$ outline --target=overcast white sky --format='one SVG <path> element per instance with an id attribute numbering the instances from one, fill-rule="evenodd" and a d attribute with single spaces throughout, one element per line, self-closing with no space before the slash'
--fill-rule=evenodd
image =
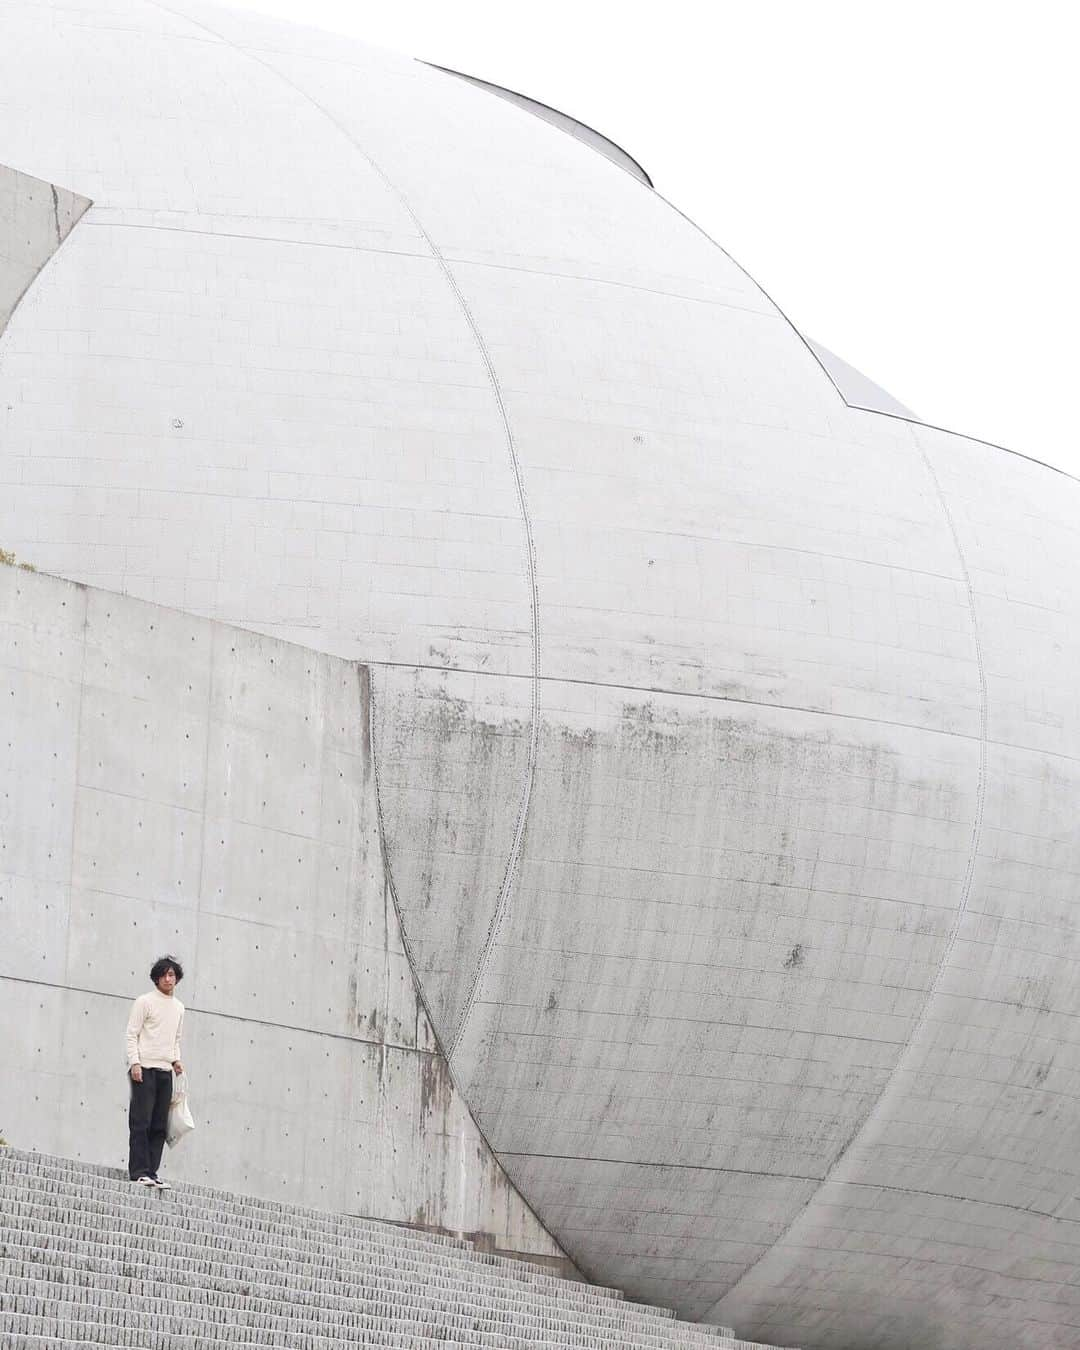
<path id="1" fill-rule="evenodd" d="M 1007 446 L 1080 475 L 1080 440 L 1074 397 L 1080 372 L 1080 271 L 1078 22 L 1069 3 L 969 3 L 965 0 L 713 0 L 615 4 L 605 0 L 553 0 L 527 6 L 492 0 L 226 0 L 230 3 L 354 35 L 518 90 L 575 116 L 615 140 L 643 164 L 657 186 L 741 262 L 802 330 L 863 371 L 927 421 Z"/>

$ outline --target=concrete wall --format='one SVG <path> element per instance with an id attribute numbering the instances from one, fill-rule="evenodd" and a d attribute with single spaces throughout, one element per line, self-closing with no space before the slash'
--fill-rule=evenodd
<path id="1" fill-rule="evenodd" d="M 6 325 L 19 301 L 43 266 L 63 242 L 90 205 L 89 199 L 0 163 L 0 334 Z"/>
<path id="2" fill-rule="evenodd" d="M 453 1084 L 412 979 L 383 865 L 369 730 L 367 672 L 352 664 L 169 610 L 4 566 L 0 570 L 0 932 L 0 1128 L 12 1144 L 99 1162 L 126 1162 L 126 1098 L 123 1033 L 129 999 L 149 986 L 147 971 L 157 953 L 174 952 L 188 970 L 179 992 L 188 1009 L 185 1050 L 199 1130 L 167 1159 L 170 1175 L 289 1201 L 474 1234 L 501 1248 L 557 1257 L 558 1249 L 506 1180 Z"/>
<path id="3" fill-rule="evenodd" d="M 420 63 L 196 0 L 6 7 L 0 22 L 6 161 L 93 198 L 94 206 L 26 296 L 0 338 L 0 545 L 49 570 L 280 637 L 369 666 L 387 855 L 414 969 L 462 1090 L 521 1189 L 588 1272 L 758 1338 L 819 1349 L 1076 1350 L 1076 1013 L 1080 996 L 1077 667 L 1080 663 L 1080 489 L 1074 480 L 995 448 L 848 405 L 803 340 L 739 267 L 645 185 L 523 109 Z"/>

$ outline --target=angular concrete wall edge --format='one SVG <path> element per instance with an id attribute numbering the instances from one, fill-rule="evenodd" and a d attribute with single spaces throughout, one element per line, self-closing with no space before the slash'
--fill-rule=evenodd
<path id="1" fill-rule="evenodd" d="M 185 1047 L 200 1127 L 167 1161 L 174 1177 L 470 1237 L 481 1246 L 576 1272 L 509 1180 L 453 1081 L 417 987 L 385 870 L 370 738 L 369 672 L 357 664 L 77 583 L 0 566 L 4 796 L 0 921 L 7 938 L 0 961 L 0 1010 L 15 1033 L 0 1051 L 1 1077 L 22 1087 L 5 1109 L 4 1134 L 15 1145 L 101 1163 L 123 1164 L 127 1091 L 121 1050 L 126 1001 L 147 986 L 147 966 L 161 950 L 173 952 L 189 966 L 180 992 L 189 1010 Z"/>
<path id="2" fill-rule="evenodd" d="M 0 163 L 0 335 L 4 331 L 17 307 L 36 278 L 92 204 L 88 198 Z"/>

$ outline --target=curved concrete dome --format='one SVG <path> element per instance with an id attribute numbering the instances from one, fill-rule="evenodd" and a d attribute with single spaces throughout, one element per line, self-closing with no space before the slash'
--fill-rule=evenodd
<path id="1" fill-rule="evenodd" d="M 846 404 L 805 342 L 731 259 L 639 180 L 557 127 L 448 73 L 330 36 L 178 0 L 9 0 L 0 13 L 0 162 L 92 203 L 26 291 L 0 339 L 0 544 L 42 568 L 368 662 L 373 672 L 381 812 L 411 955 L 458 1080 L 506 1168 L 569 1252 L 594 1276 L 764 1340 L 813 1347 L 1080 1347 L 1078 817 L 1078 488 L 1074 480 L 996 448 Z"/>

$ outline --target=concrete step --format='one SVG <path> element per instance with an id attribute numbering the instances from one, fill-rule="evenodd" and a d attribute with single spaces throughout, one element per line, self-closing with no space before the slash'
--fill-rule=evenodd
<path id="1" fill-rule="evenodd" d="M 294 1264 L 283 1270 L 266 1270 L 214 1262 L 210 1269 L 205 1262 L 169 1256 L 171 1286 L 216 1293 L 246 1302 L 256 1298 L 286 1301 L 301 1306 L 351 1307 L 358 1298 L 371 1297 L 390 1291 L 406 1301 L 418 1298 L 436 1306 L 446 1298 L 462 1299 L 464 1290 L 483 1309 L 494 1307 L 524 1314 L 542 1305 L 551 1323 L 577 1320 L 586 1315 L 549 1300 L 529 1300 L 511 1289 L 493 1291 L 445 1279 L 412 1280 L 381 1269 L 347 1280 L 332 1280 L 298 1273 Z M 102 1255 L 98 1249 L 53 1241 L 49 1247 L 30 1245 L 30 1235 L 18 1234 L 19 1242 L 10 1240 L 11 1229 L 0 1229 L 0 1279 L 49 1279 L 76 1284 L 109 1281 L 116 1278 L 153 1281 L 160 1278 L 161 1258 L 154 1252 L 133 1253 L 128 1248 L 121 1259 Z M 609 1311 L 586 1314 L 613 1325 L 629 1323 L 664 1333 L 671 1323 L 654 1324 L 614 1308 Z M 702 1341 L 712 1335 L 712 1329 L 701 1328 Z"/>
<path id="2" fill-rule="evenodd" d="M 173 1241 L 199 1244 L 208 1249 L 227 1248 L 267 1254 L 302 1246 L 314 1258 L 381 1259 L 401 1269 L 489 1271 L 491 1279 L 509 1279 L 518 1284 L 549 1292 L 553 1296 L 598 1303 L 621 1301 L 595 1297 L 588 1286 L 537 1273 L 534 1267 L 519 1268 L 519 1262 L 494 1260 L 485 1253 L 462 1253 L 455 1258 L 420 1253 L 408 1242 L 398 1240 L 392 1227 L 382 1239 L 309 1235 L 301 1229 L 268 1225 L 255 1229 L 227 1211 L 192 1211 L 171 1193 L 135 1191 L 112 1205 L 105 1199 L 81 1197 L 68 1191 L 40 1190 L 28 1199 L 25 1192 L 0 1187 L 0 1209 L 27 1222 L 51 1223 L 61 1213 L 69 1225 L 77 1222 L 83 1229 L 106 1216 L 138 1236 L 167 1236 Z"/>
<path id="3" fill-rule="evenodd" d="M 70 1222 L 31 1220 L 13 1228 L 7 1215 L 0 1231 L 0 1255 L 6 1261 L 45 1261 L 72 1269 L 91 1261 L 105 1274 L 138 1276 L 136 1259 L 141 1253 L 151 1263 L 155 1280 L 166 1267 L 179 1281 L 204 1285 L 230 1271 L 235 1289 L 255 1291 L 258 1284 L 279 1282 L 286 1271 L 292 1285 L 308 1286 L 321 1297 L 349 1300 L 376 1296 L 389 1290 L 405 1304 L 415 1300 L 429 1306 L 464 1307 L 482 1318 L 489 1309 L 510 1309 L 514 1317 L 532 1316 L 538 1306 L 545 1308 L 547 1320 L 568 1326 L 601 1324 L 620 1331 L 626 1344 L 662 1346 L 670 1343 L 670 1330 L 681 1327 L 680 1344 L 704 1343 L 703 1329 L 676 1324 L 670 1319 L 652 1319 L 636 1313 L 634 1305 L 612 1301 L 593 1305 L 569 1304 L 535 1295 L 509 1282 L 490 1279 L 488 1271 L 464 1271 L 438 1276 L 419 1268 L 398 1269 L 382 1264 L 343 1262 L 332 1268 L 321 1262 L 313 1264 L 300 1253 L 282 1249 L 281 1258 L 270 1263 L 248 1256 L 242 1266 L 225 1267 L 198 1244 L 179 1244 L 167 1236 L 152 1242 L 126 1231 L 100 1232 L 92 1237 L 76 1218 Z"/>
<path id="4" fill-rule="evenodd" d="M 172 1242 L 180 1240 L 180 1232 L 203 1233 L 207 1244 L 220 1247 L 224 1241 L 234 1249 L 243 1236 L 265 1251 L 271 1246 L 287 1246 L 289 1233 L 307 1239 L 307 1226 L 265 1224 L 250 1232 L 243 1207 L 237 1207 L 229 1193 L 209 1192 L 192 1200 L 185 1189 L 166 1192 L 146 1191 L 125 1181 L 111 1181 L 106 1195 L 103 1187 L 84 1187 L 73 1181 L 64 1188 L 62 1201 L 53 1190 L 35 1191 L 33 1202 L 21 1201 L 35 1211 L 57 1204 L 69 1210 L 72 1196 L 82 1199 L 81 1212 L 84 1216 L 105 1213 L 101 1205 L 119 1205 L 124 1213 L 147 1220 L 152 1216 L 164 1219 Z M 556 1296 L 573 1300 L 602 1298 L 609 1301 L 616 1292 L 552 1276 L 546 1268 L 476 1252 L 469 1244 L 461 1244 L 449 1250 L 471 1261 L 503 1268 L 513 1279 L 540 1283 Z M 397 1226 L 368 1221 L 353 1235 L 357 1250 L 375 1242 L 393 1247 L 397 1253 L 410 1249 L 415 1234 Z M 647 1318 L 672 1319 L 672 1310 L 627 1303 Z M 331 1238 L 331 1230 L 320 1229 L 326 1239 L 324 1249 L 341 1254 L 341 1238 Z M 426 1276 L 433 1268 L 433 1258 L 425 1254 L 423 1270 Z M 9 1198 L 0 1184 L 0 1207 Z M 401 1255 L 394 1255 L 394 1265 L 408 1264 Z M 38 1169 L 42 1176 L 48 1175 L 48 1169 Z M 26 1216 L 27 1209 L 14 1211 Z M 317 1213 L 319 1218 L 335 1217 Z M 5 1174 L 0 1166 L 0 1182 Z"/>
<path id="5" fill-rule="evenodd" d="M 560 1293 L 530 1275 L 490 1263 L 481 1255 L 471 1260 L 466 1256 L 452 1260 L 417 1253 L 409 1244 L 396 1242 L 392 1236 L 380 1242 L 306 1234 L 301 1230 L 276 1225 L 253 1228 L 226 1212 L 210 1217 L 186 1210 L 180 1202 L 151 1193 L 136 1193 L 133 1203 L 123 1200 L 112 1206 L 107 1201 L 74 1197 L 54 1190 L 42 1191 L 29 1200 L 24 1194 L 17 1197 L 0 1187 L 0 1209 L 8 1220 L 45 1229 L 61 1224 L 71 1237 L 90 1232 L 104 1219 L 131 1237 L 195 1245 L 207 1251 L 226 1250 L 238 1253 L 276 1255 L 302 1248 L 310 1264 L 316 1265 L 342 1258 L 354 1264 L 362 1260 L 377 1260 L 397 1269 L 489 1272 L 490 1279 L 515 1278 L 518 1284 Z M 577 1298 L 601 1303 L 585 1294 Z"/>
<path id="6" fill-rule="evenodd" d="M 88 1213 L 101 1203 L 129 1212 L 152 1213 L 154 1205 L 176 1207 L 170 1211 L 205 1218 L 220 1227 L 223 1213 L 228 1215 L 230 1233 L 249 1232 L 254 1237 L 275 1233 L 319 1240 L 319 1235 L 338 1248 L 344 1240 L 360 1249 L 375 1245 L 404 1250 L 420 1248 L 424 1262 L 459 1256 L 507 1271 L 512 1278 L 532 1281 L 556 1291 L 571 1288 L 592 1299 L 622 1299 L 621 1291 L 570 1281 L 553 1274 L 549 1267 L 477 1250 L 470 1243 L 417 1232 L 399 1225 L 316 1212 L 294 1211 L 278 1205 L 266 1212 L 224 1192 L 184 1188 L 166 1192 L 148 1191 L 125 1180 L 101 1177 L 89 1182 L 70 1172 L 38 1166 L 27 1170 L 28 1176 L 40 1177 L 41 1185 L 32 1190 L 33 1197 L 55 1193 L 53 1182 L 62 1182 L 64 1195 L 79 1200 Z M 6 1197 L 5 1183 L 22 1192 L 23 1184 L 10 1177 L 4 1156 L 0 1153 L 0 1205 Z M 651 1310 L 660 1315 L 672 1315 L 669 1310 Z M 431 1236 L 438 1238 L 432 1252 Z"/>
<path id="7" fill-rule="evenodd" d="M 623 1313 L 643 1327 L 668 1327 L 673 1319 L 638 1311 L 637 1305 L 613 1300 L 584 1301 L 576 1291 L 581 1287 L 565 1281 L 561 1299 L 535 1291 L 531 1285 L 505 1279 L 499 1271 L 467 1262 L 436 1269 L 414 1261 L 412 1253 L 382 1252 L 375 1261 L 371 1254 L 354 1250 L 313 1253 L 308 1246 L 237 1240 L 230 1235 L 227 1222 L 219 1221 L 206 1233 L 169 1222 L 173 1216 L 154 1205 L 151 1192 L 147 1202 L 158 1212 L 136 1222 L 129 1215 L 103 1232 L 109 1213 L 101 1210 L 90 1215 L 57 1196 L 39 1197 L 36 1202 L 12 1201 L 3 1207 L 4 1226 L 0 1227 L 0 1250 L 5 1252 L 15 1240 L 57 1247 L 62 1243 L 68 1253 L 84 1255 L 106 1252 L 126 1268 L 133 1254 L 143 1250 L 171 1268 L 182 1257 L 200 1278 L 220 1266 L 221 1258 L 242 1258 L 245 1272 L 289 1270 L 310 1285 L 320 1287 L 329 1276 L 337 1277 L 341 1291 L 366 1287 L 375 1268 L 380 1282 L 431 1290 L 439 1284 L 456 1290 L 459 1298 L 466 1287 L 473 1289 L 477 1299 L 528 1306 L 542 1296 L 552 1307 L 565 1308 L 578 1317 Z"/>
<path id="8" fill-rule="evenodd" d="M 232 1211 L 270 1216 L 277 1215 L 318 1226 L 383 1234 L 389 1231 L 422 1247 L 434 1246 L 472 1252 L 476 1250 L 473 1243 L 464 1238 L 367 1217 L 288 1204 L 238 1192 L 231 1192 L 185 1182 L 178 1184 L 172 1193 L 193 1200 L 201 1198 L 218 1207 L 225 1205 Z M 32 1153 L 9 1148 L 0 1152 L 0 1177 L 5 1171 L 31 1173 L 81 1186 L 100 1186 L 111 1194 L 131 1191 L 132 1184 L 123 1170 L 95 1164 L 87 1164 L 46 1154 Z M 546 1273 L 552 1273 L 545 1267 L 539 1266 Z"/>
<path id="9" fill-rule="evenodd" d="M 507 1306 L 469 1299 L 467 1291 L 445 1290 L 441 1297 L 434 1289 L 385 1287 L 376 1278 L 348 1299 L 307 1291 L 306 1298 L 285 1297 L 271 1287 L 253 1283 L 225 1292 L 183 1278 L 169 1270 L 168 1299 L 177 1315 L 241 1323 L 251 1315 L 286 1323 L 289 1330 L 302 1333 L 316 1327 L 324 1334 L 349 1335 L 372 1314 L 399 1312 L 403 1322 L 444 1327 L 460 1324 L 481 1333 L 492 1332 L 500 1342 L 510 1333 L 527 1329 L 532 1339 L 538 1334 L 572 1343 L 579 1332 L 593 1330 L 619 1336 L 620 1343 L 658 1350 L 671 1344 L 670 1335 L 653 1335 L 635 1326 L 632 1317 L 576 1317 L 540 1302 L 532 1306 Z M 141 1275 L 68 1267 L 46 1261 L 4 1262 L 0 1266 L 0 1283 L 5 1299 L 49 1301 L 59 1299 L 99 1307 L 108 1313 L 133 1302 L 142 1307 L 162 1294 L 161 1268 L 145 1265 Z M 16 1302 L 16 1311 L 35 1312 L 35 1307 Z"/>
<path id="10" fill-rule="evenodd" d="M 615 1299 L 626 1302 L 621 1290 L 568 1280 L 553 1274 L 549 1268 L 516 1258 L 479 1251 L 468 1241 L 443 1235 L 429 1234 L 386 1222 L 282 1205 L 206 1188 L 185 1186 L 169 1192 L 147 1191 L 136 1187 L 118 1170 L 86 1166 L 42 1155 L 16 1154 L 28 1170 L 49 1180 L 64 1179 L 65 1193 L 94 1200 L 106 1193 L 110 1202 L 133 1206 L 160 1203 L 177 1205 L 190 1213 L 199 1209 L 220 1224 L 223 1206 L 227 1206 L 230 1233 L 251 1226 L 263 1232 L 262 1225 L 270 1216 L 281 1215 L 290 1227 L 306 1236 L 310 1226 L 333 1236 L 336 1244 L 345 1237 L 384 1243 L 400 1240 L 425 1245 L 433 1243 L 505 1270 L 514 1278 L 523 1279 L 530 1275 L 554 1291 L 570 1291 L 576 1297 Z M 647 1316 L 674 1318 L 673 1310 L 648 1305 L 634 1304 Z M 3 1160 L 0 1156 L 0 1184 L 4 1178 Z M 0 1185 L 0 1205 L 5 1197 Z"/>
<path id="11" fill-rule="evenodd" d="M 170 1281 L 244 1297 L 255 1295 L 321 1303 L 345 1303 L 372 1290 L 394 1289 L 409 1298 L 419 1287 L 424 1297 L 440 1297 L 449 1290 L 456 1296 L 466 1287 L 472 1297 L 495 1301 L 499 1306 L 525 1310 L 536 1306 L 536 1296 L 505 1281 L 493 1288 L 434 1274 L 421 1274 L 420 1279 L 392 1270 L 361 1267 L 345 1279 L 301 1272 L 294 1260 L 254 1266 L 214 1260 L 210 1265 L 201 1254 L 191 1257 L 171 1248 L 169 1256 Z M 27 1277 L 47 1277 L 40 1270 L 70 1272 L 75 1280 L 114 1276 L 157 1279 L 160 1267 L 158 1250 L 134 1250 L 128 1242 L 121 1243 L 119 1255 L 103 1254 L 100 1243 L 68 1241 L 55 1229 L 44 1235 L 0 1224 L 0 1274 Z M 589 1314 L 618 1324 L 633 1319 L 635 1325 L 665 1332 L 672 1319 L 652 1319 L 636 1313 L 636 1305 L 614 1303 L 588 1309 Z M 580 1306 L 554 1299 L 543 1300 L 554 1316 L 581 1316 Z M 722 1328 L 700 1327 L 702 1342 L 719 1332 Z"/>
<path id="12" fill-rule="evenodd" d="M 137 1187 L 115 1170 L 0 1148 L 0 1350 L 55 1350 L 82 1345 L 211 1350 L 259 1345 L 267 1350 L 342 1350 L 347 1344 L 413 1350 L 460 1345 L 481 1350 L 595 1350 L 620 1345 L 635 1350 L 767 1350 L 736 1339 L 728 1328 L 680 1323 L 671 1312 L 623 1299 L 620 1292 L 561 1278 L 544 1265 L 480 1251 L 464 1239 L 419 1231 L 361 1216 L 342 1215 L 191 1185 L 164 1192 Z"/>
<path id="13" fill-rule="evenodd" d="M 58 1331 L 66 1338 L 95 1339 L 99 1327 L 108 1329 L 111 1344 L 116 1333 L 132 1333 L 144 1339 L 135 1343 L 148 1347 L 192 1340 L 202 1344 L 221 1337 L 225 1329 L 231 1346 L 257 1346 L 269 1350 L 340 1350 L 345 1344 L 443 1346 L 448 1342 L 488 1350 L 605 1350 L 613 1344 L 611 1331 L 581 1327 L 568 1338 L 562 1333 L 551 1335 L 534 1326 L 505 1327 L 496 1332 L 482 1332 L 461 1316 L 410 1320 L 389 1303 L 382 1311 L 355 1315 L 346 1326 L 328 1331 L 316 1320 L 300 1321 L 267 1313 L 231 1314 L 227 1319 L 179 1309 L 168 1299 L 147 1300 L 136 1307 L 101 1301 L 77 1302 L 65 1299 L 40 1300 L 15 1296 L 4 1303 L 4 1324 L 14 1333 L 46 1335 Z M 620 1336 L 614 1343 L 625 1344 Z"/>
<path id="14" fill-rule="evenodd" d="M 265 1338 L 250 1342 L 238 1340 L 229 1326 L 182 1330 L 171 1327 L 130 1325 L 126 1321 L 90 1322 L 67 1318 L 57 1309 L 51 1316 L 31 1316 L 13 1313 L 4 1317 L 5 1334 L 0 1343 L 0 1350 L 7 1350 L 8 1336 L 35 1340 L 40 1345 L 70 1345 L 123 1347 L 127 1350 L 226 1350 L 238 1344 L 254 1344 L 277 1350 L 277 1345 L 287 1345 L 290 1350 L 341 1350 L 349 1343 L 321 1338 L 298 1338 L 280 1342 Z M 369 1330 L 359 1344 L 377 1350 L 431 1350 L 435 1347 L 460 1346 L 464 1350 L 470 1343 L 459 1339 L 419 1336 L 389 1328 Z"/>
<path id="15" fill-rule="evenodd" d="M 32 1163 L 23 1169 L 27 1176 L 39 1176 L 43 1183 L 62 1182 L 66 1191 L 91 1201 L 105 1197 L 110 1205 L 154 1201 L 180 1204 L 187 1212 L 199 1210 L 218 1217 L 226 1211 L 232 1220 L 253 1228 L 280 1226 L 305 1234 L 323 1232 L 338 1241 L 347 1236 L 359 1241 L 408 1243 L 426 1252 L 431 1250 L 479 1256 L 490 1264 L 505 1264 L 560 1284 L 567 1283 L 544 1265 L 483 1252 L 464 1240 L 424 1233 L 404 1226 L 318 1211 L 299 1211 L 286 1206 L 261 1206 L 245 1197 L 236 1197 L 226 1192 L 184 1186 L 171 1191 L 151 1191 L 138 1187 L 119 1175 L 83 1177 L 71 1170 Z M 9 1168 L 5 1151 L 0 1156 L 0 1186 L 5 1182 Z M 587 1285 L 597 1296 L 620 1297 L 620 1292 Z"/>

